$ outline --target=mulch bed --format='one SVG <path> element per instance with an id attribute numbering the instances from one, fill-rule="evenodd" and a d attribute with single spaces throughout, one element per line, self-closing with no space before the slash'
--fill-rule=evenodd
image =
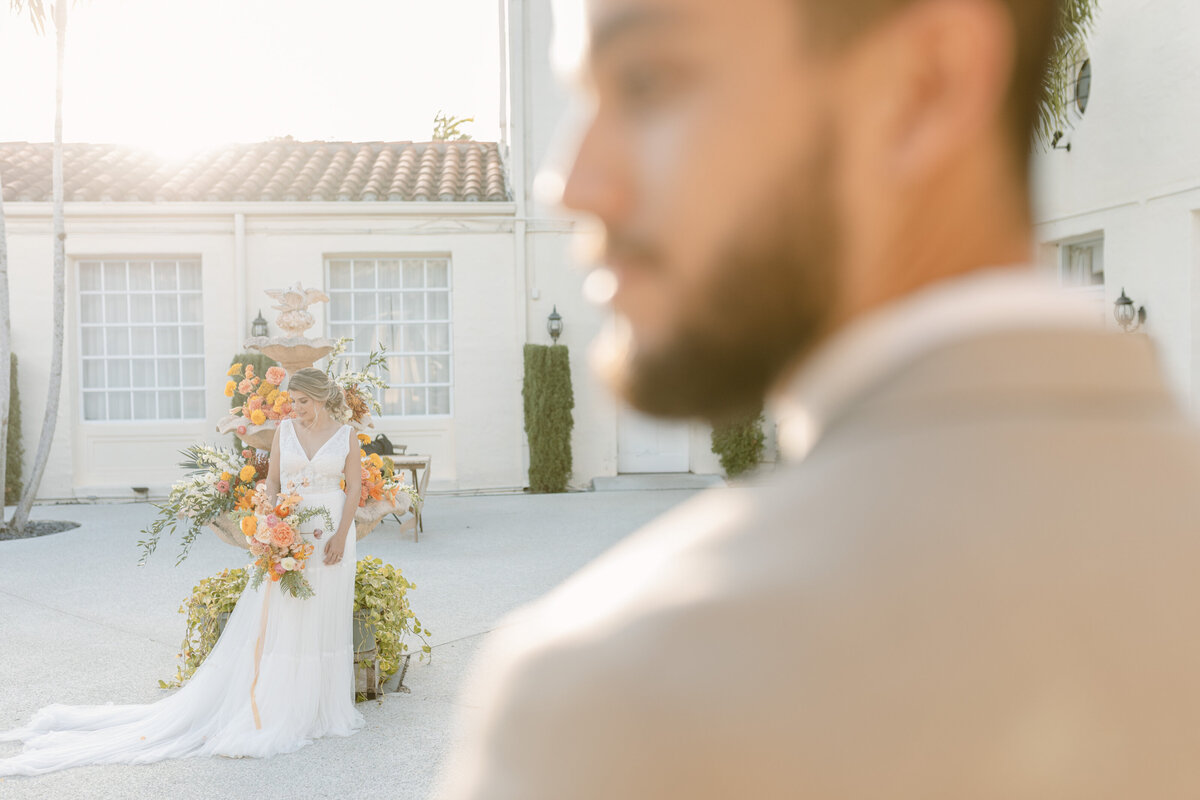
<path id="1" fill-rule="evenodd" d="M 61 532 L 79 527 L 80 523 L 69 521 L 37 520 L 31 520 L 27 524 L 23 535 L 0 526 L 0 541 L 37 537 Z"/>

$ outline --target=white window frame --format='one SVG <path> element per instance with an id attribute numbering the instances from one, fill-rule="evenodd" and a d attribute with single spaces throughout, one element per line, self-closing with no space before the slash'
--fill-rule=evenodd
<path id="1" fill-rule="evenodd" d="M 404 384 L 394 370 L 382 373 L 383 378 L 393 389 L 420 388 L 426 389 L 426 408 L 429 408 L 429 389 L 445 388 L 447 392 L 447 411 L 443 413 L 384 413 L 380 415 L 382 419 L 415 421 L 426 420 L 446 420 L 454 417 L 455 355 L 454 349 L 453 260 L 450 254 L 445 252 L 409 252 L 405 253 L 358 253 L 328 254 L 324 255 L 326 292 L 331 298 L 325 324 L 326 334 L 334 339 L 334 325 L 358 326 L 362 325 L 398 327 L 407 323 L 402 319 L 384 320 L 377 312 L 374 320 L 334 319 L 334 295 L 345 294 L 374 294 L 378 296 L 380 292 L 419 293 L 424 297 L 425 319 L 418 322 L 444 324 L 447 331 L 447 351 L 433 351 L 429 349 L 429 338 L 427 333 L 425 350 L 411 351 L 388 349 L 387 358 L 412 356 L 424 358 L 438 356 L 447 358 L 447 377 L 445 382 L 430 382 L 427 361 L 424 382 Z M 378 261 L 398 261 L 402 282 L 404 261 L 421 260 L 425 262 L 424 273 L 427 282 L 429 261 L 445 261 L 447 287 L 431 289 L 427 287 L 406 289 L 401 286 L 380 289 Z M 353 286 L 355 262 L 375 261 L 375 287 L 360 289 Z M 351 261 L 351 288 L 333 288 L 333 262 Z M 428 297 L 431 291 L 444 292 L 446 296 L 446 319 L 430 319 Z M 363 342 L 355 340 L 344 355 L 364 361 L 371 350 L 377 348 L 377 341 Z M 406 407 L 407 399 L 402 396 L 401 405 Z"/>
<path id="2" fill-rule="evenodd" d="M 1105 238 L 1104 233 L 1100 231 L 1070 238 L 1059 241 L 1058 276 L 1059 283 L 1062 287 L 1071 291 L 1088 294 L 1093 293 L 1104 296 L 1107 276 L 1104 267 Z M 1100 283 L 1081 284 L 1069 282 L 1068 277 L 1071 270 L 1070 265 L 1070 259 L 1073 248 L 1098 245 L 1102 264 L 1101 274 L 1102 278 Z"/>
<path id="3" fill-rule="evenodd" d="M 204 345 L 204 319 L 203 262 L 199 255 L 137 255 L 106 255 L 73 257 L 75 320 L 78 339 L 78 388 L 79 418 L 83 424 L 110 424 L 123 425 L 153 423 L 193 423 L 206 421 L 209 412 L 206 381 L 208 360 Z M 105 331 L 111 328 L 130 329 L 129 353 L 124 356 L 84 355 L 84 333 L 87 328 Z M 133 322 L 131 295 L 174 296 L 176 301 L 176 321 L 171 323 L 149 322 Z M 171 325 L 182 334 L 184 328 L 197 328 L 201 333 L 199 354 L 159 354 L 156 332 L 162 325 Z M 101 298 L 102 316 L 106 314 L 103 297 L 125 296 L 125 322 L 85 323 L 83 317 L 84 296 L 97 296 Z M 129 264 L 141 262 L 150 263 L 151 285 L 150 290 L 133 290 L 129 288 Z M 176 386 L 157 386 L 158 360 L 175 357 L 179 362 L 179 380 Z M 108 387 L 108 363 L 123 359 L 130 364 L 129 387 Z M 174 263 L 176 267 L 176 289 L 157 289 L 154 284 L 155 264 Z M 111 419 L 109 393 L 127 391 L 130 396 L 130 419 Z M 125 289 L 107 293 L 105 285 L 105 265 L 122 263 L 125 267 Z M 194 289 L 180 289 L 178 265 L 182 262 L 195 263 L 200 274 L 200 286 Z M 154 364 L 155 385 L 151 387 L 134 385 L 134 361 L 148 361 Z M 160 393 L 164 391 L 179 391 L 179 417 L 161 417 Z M 155 417 L 138 417 L 134 393 L 151 391 L 154 398 Z M 200 320 L 196 322 L 183 322 L 182 295 L 195 295 L 200 301 Z M 82 271 L 83 264 L 100 264 L 100 289 L 83 289 Z M 138 328 L 150 331 L 153 353 L 144 355 L 134 355 L 133 338 Z M 103 364 L 104 388 L 87 387 L 85 378 L 87 361 Z M 88 419 L 86 397 L 93 394 L 104 396 L 105 417 L 98 419 Z M 201 365 L 201 382 L 197 385 L 184 383 L 184 360 L 199 360 Z M 200 416 L 187 416 L 183 393 L 187 391 L 198 391 L 201 399 Z M 108 338 L 105 334 L 102 348 L 107 352 Z"/>

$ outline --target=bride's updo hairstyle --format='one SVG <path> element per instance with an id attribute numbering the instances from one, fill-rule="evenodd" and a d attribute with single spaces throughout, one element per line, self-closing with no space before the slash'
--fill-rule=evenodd
<path id="1" fill-rule="evenodd" d="M 350 418 L 350 409 L 346 403 L 343 391 L 324 371 L 310 366 L 292 373 L 286 388 L 290 392 L 303 394 L 324 406 L 332 418 L 345 423 Z"/>

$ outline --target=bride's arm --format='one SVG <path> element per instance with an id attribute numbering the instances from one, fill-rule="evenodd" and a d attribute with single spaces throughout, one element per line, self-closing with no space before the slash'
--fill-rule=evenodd
<path id="1" fill-rule="evenodd" d="M 279 460 L 280 438 L 280 428 L 277 424 L 274 434 L 270 452 L 268 474 L 266 480 L 266 491 L 273 507 L 280 490 L 280 473 Z"/>
<path id="2" fill-rule="evenodd" d="M 350 434 L 351 440 L 343 471 L 346 486 L 345 491 L 346 497 L 338 529 L 335 535 L 329 539 L 325 546 L 323 557 L 324 563 L 331 564 L 338 562 L 343 555 L 350 525 L 353 523 L 361 495 L 361 477 L 362 465 L 359 445 L 356 432 L 352 428 Z"/>
<path id="3" fill-rule="evenodd" d="M 352 427 L 350 431 L 350 446 L 344 467 L 344 476 L 346 484 L 346 499 L 337 534 L 344 539 L 355 516 L 361 496 L 361 480 L 362 464 L 359 443 L 356 432 Z"/>

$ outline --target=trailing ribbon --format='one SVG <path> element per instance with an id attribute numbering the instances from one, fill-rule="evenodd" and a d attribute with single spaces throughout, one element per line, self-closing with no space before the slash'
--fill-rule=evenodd
<path id="1" fill-rule="evenodd" d="M 255 664 L 254 677 L 250 691 L 250 698 L 256 729 L 262 728 L 259 712 L 255 698 L 255 690 L 259 675 L 261 657 L 264 644 L 270 601 L 273 587 L 269 582 L 264 591 L 264 598 L 260 620 L 260 629 L 255 648 Z"/>

